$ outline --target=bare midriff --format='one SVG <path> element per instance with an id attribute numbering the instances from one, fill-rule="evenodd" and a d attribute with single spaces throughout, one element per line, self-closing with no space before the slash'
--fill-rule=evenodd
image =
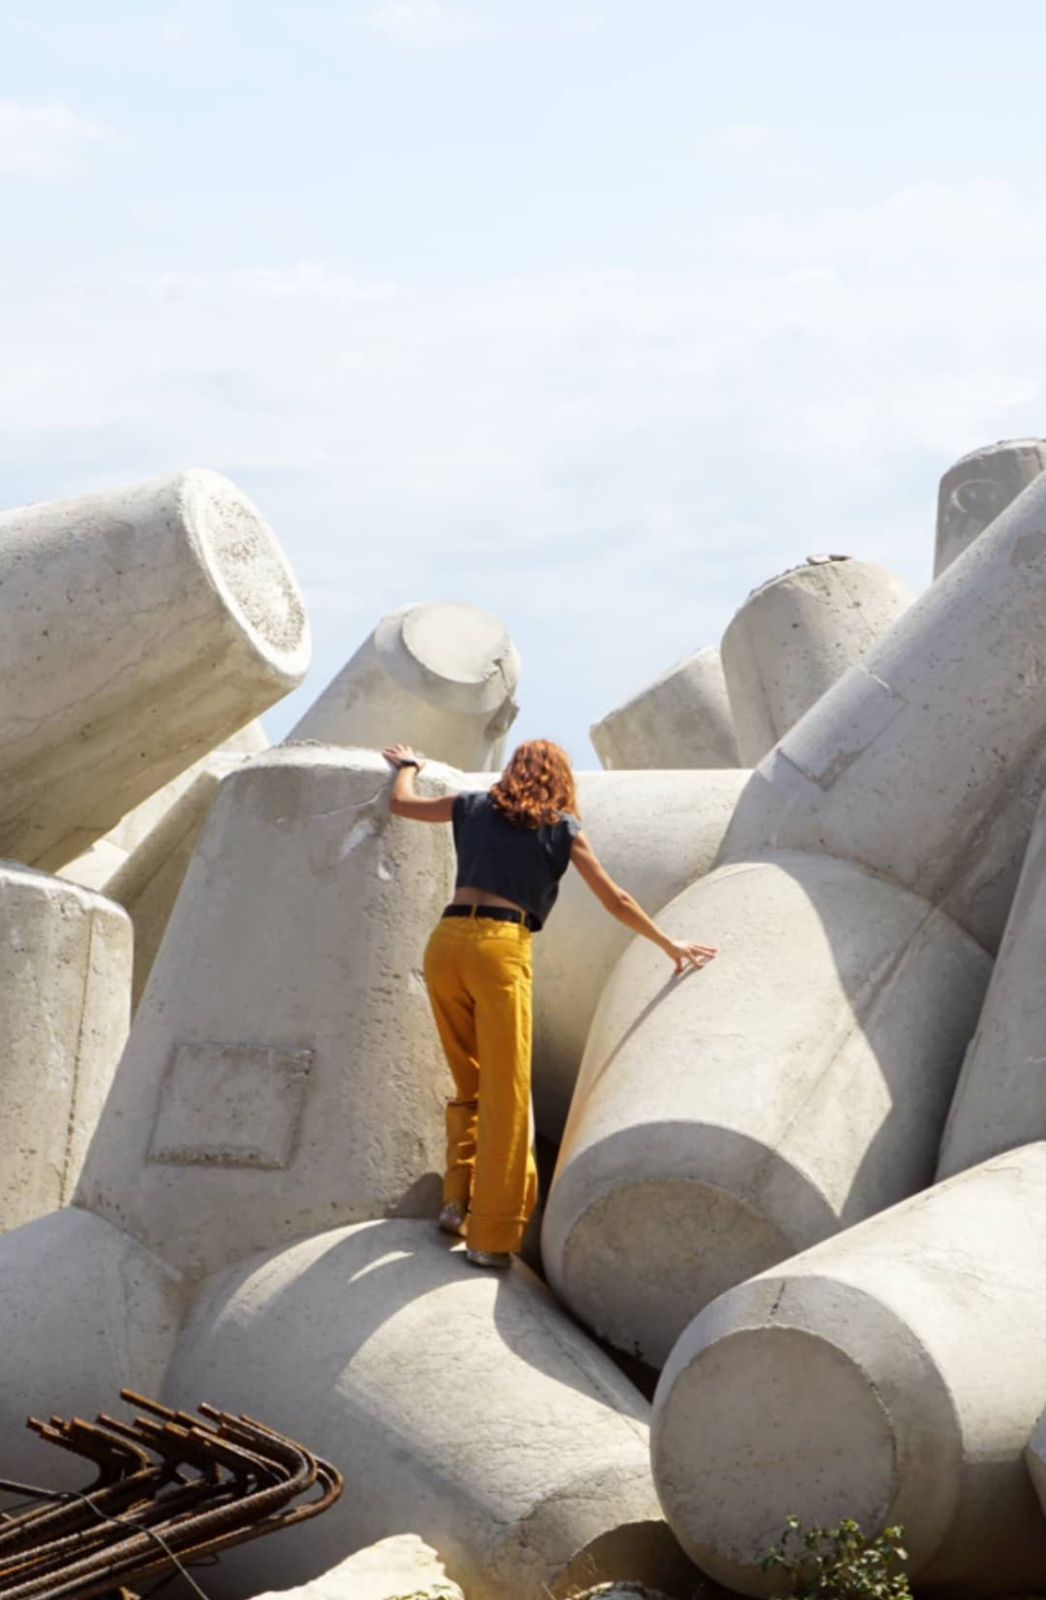
<path id="1" fill-rule="evenodd" d="M 503 907 L 522 912 L 526 909 L 512 901 L 483 890 L 471 887 L 461 887 L 456 890 L 451 903 L 457 905 L 480 906 L 494 906 Z"/>

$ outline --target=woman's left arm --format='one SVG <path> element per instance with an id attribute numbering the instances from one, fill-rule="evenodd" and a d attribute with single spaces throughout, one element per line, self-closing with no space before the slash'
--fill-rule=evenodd
<path id="1" fill-rule="evenodd" d="M 383 749 L 382 754 L 396 769 L 389 808 L 393 815 L 424 822 L 443 823 L 452 821 L 454 796 L 425 797 L 415 794 L 414 776 L 423 764 L 408 745 L 396 745 Z"/>

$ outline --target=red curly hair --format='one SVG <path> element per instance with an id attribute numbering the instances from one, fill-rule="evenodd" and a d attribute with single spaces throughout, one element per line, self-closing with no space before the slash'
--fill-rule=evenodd
<path id="1" fill-rule="evenodd" d="M 490 789 L 491 797 L 497 811 L 514 825 L 533 829 L 558 822 L 562 812 L 578 813 L 574 776 L 568 755 L 560 746 L 546 740 L 530 740 L 517 747 L 498 782 Z"/>

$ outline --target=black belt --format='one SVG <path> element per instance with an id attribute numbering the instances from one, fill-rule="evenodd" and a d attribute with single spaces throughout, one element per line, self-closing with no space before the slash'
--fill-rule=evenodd
<path id="1" fill-rule="evenodd" d="M 520 924 L 529 930 L 533 927 L 531 915 L 527 912 L 508 907 L 483 905 L 473 906 L 462 904 L 453 904 L 446 907 L 442 917 L 483 917 Z"/>

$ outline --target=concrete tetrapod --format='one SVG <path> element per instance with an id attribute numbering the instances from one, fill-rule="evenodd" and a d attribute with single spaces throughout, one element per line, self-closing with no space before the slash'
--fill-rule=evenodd
<path id="1" fill-rule="evenodd" d="M 83 1487 L 84 1462 L 43 1444 L 25 1428 L 27 1416 L 88 1416 L 117 1409 L 122 1385 L 151 1395 L 159 1394 L 181 1321 L 182 1297 L 176 1274 L 118 1229 L 74 1206 L 31 1221 L 0 1239 L 0 1352 L 0 1476 L 49 1487 Z"/>
<path id="2" fill-rule="evenodd" d="M 1043 973 L 1046 968 L 1046 800 L 1040 806 L 1017 891 L 975 1033 L 968 1048 L 943 1135 L 937 1175 L 940 1180 L 1002 1152 L 1046 1136 L 1046 1095 L 1044 1091 L 1044 1036 L 1046 1032 L 1046 996 L 1043 991 Z"/>
<path id="3" fill-rule="evenodd" d="M 708 646 L 672 667 L 656 681 L 590 727 L 590 737 L 604 769 L 718 769 L 741 765 L 719 650 Z"/>
<path id="4" fill-rule="evenodd" d="M 823 1526 L 853 1516 L 867 1535 L 901 1523 L 916 1591 L 972 1598 L 1046 1586 L 1046 1526 L 1023 1457 L 1042 1404 L 1046 1318 L 1046 1145 L 1039 1142 L 977 1167 L 735 1288 L 704 1311 L 674 1347 L 655 1394 L 651 1460 L 662 1504 L 684 1546 L 708 1574 L 747 1595 L 770 1595 L 775 1581 L 758 1566 L 790 1514 Z"/>
<path id="5" fill-rule="evenodd" d="M 256 1411 L 264 1395 L 266 1420 L 278 1429 L 287 1425 L 344 1470 L 349 1487 L 336 1506 L 307 1528 L 223 1556 L 238 1593 L 301 1582 L 376 1539 L 409 1528 L 435 1547 L 470 1600 L 544 1600 L 614 1575 L 674 1583 L 689 1568 L 661 1517 L 650 1474 L 647 1403 L 608 1359 L 574 1326 L 535 1277 L 518 1261 L 507 1274 L 478 1272 L 428 1221 L 390 1220 L 332 1231 L 248 1260 L 204 1286 L 170 1369 L 167 1397 L 175 1405 L 200 1394 L 220 1395 L 226 1409 Z"/>
<path id="6" fill-rule="evenodd" d="M 296 686 L 309 662 L 308 628 L 301 596 L 275 538 L 252 504 L 231 483 L 213 472 L 193 470 L 123 488 L 0 514 L 0 591 L 4 624 L 0 634 L 0 769 L 5 797 L 0 818 L 0 853 L 53 871 L 77 857 L 140 802 Z"/>
<path id="7" fill-rule="evenodd" d="M 123 1048 L 128 1031 L 133 930 L 123 909 L 99 895 L 28 868 L 0 862 L 0 1154 L 0 1233 L 68 1203 Z"/>
<path id="8" fill-rule="evenodd" d="M 738 769 L 721 771 L 581 772 L 576 775 L 581 824 L 604 866 L 653 915 L 696 879 L 710 871 L 748 774 Z M 534 1095 L 537 1129 L 555 1142 L 561 1138 L 600 992 L 614 965 L 634 935 L 606 912 L 574 870 L 563 877 L 555 913 L 534 943 Z"/>
<path id="9" fill-rule="evenodd" d="M 844 672 L 861 658 L 909 607 L 915 597 L 905 583 L 882 567 L 845 557 L 814 557 L 754 590 L 729 624 L 721 643 L 722 661 L 737 736 L 740 764 L 754 766 Z"/>
<path id="10" fill-rule="evenodd" d="M 448 893 L 452 871 L 449 829 L 420 827 L 388 816 L 389 767 L 376 752 L 290 746 L 254 758 L 223 781 L 183 884 L 85 1167 L 78 1197 L 189 1274 L 213 1271 L 253 1251 L 330 1225 L 394 1212 L 435 1213 L 443 1160 L 443 1102 L 450 1089 L 421 974 L 424 945 Z M 425 768 L 422 786 L 447 784 L 437 769 Z"/>
<path id="11" fill-rule="evenodd" d="M 850 858 L 902 884 L 945 911 L 993 954 L 998 949 L 1042 790 L 1046 718 L 1037 665 L 1046 655 L 1046 477 L 1039 477 L 908 610 L 862 663 L 850 668 L 763 760 L 740 798 L 722 853 L 725 860 L 742 859 L 772 839 L 774 846 Z"/>
<path id="12" fill-rule="evenodd" d="M 594 1021 L 544 1218 L 541 1250 L 549 1282 L 577 1315 L 613 1344 L 658 1367 L 692 1316 L 723 1290 L 932 1182 L 939 1141 L 965 1042 L 972 1031 L 992 963 L 973 940 L 915 896 L 844 861 L 783 853 L 714 871 L 660 912 L 659 923 L 675 935 L 718 943 L 721 955 L 704 971 L 675 979 L 659 950 L 636 939 L 609 979 Z"/>
<path id="13" fill-rule="evenodd" d="M 497 618 L 470 605 L 431 603 L 408 606 L 386 616 L 293 729 L 286 742 L 309 741 L 380 749 L 392 742 L 408 743 L 430 757 L 466 770 L 500 769 L 506 733 L 518 710 L 515 700 L 520 661 L 507 630 Z"/>
<path id="14" fill-rule="evenodd" d="M 978 449 L 963 456 L 941 477 L 938 495 L 934 576 L 939 576 L 1046 467 L 1046 439 L 1024 439 L 1001 442 Z"/>
<path id="15" fill-rule="evenodd" d="M 593 1028 L 543 1225 L 544 1260 L 552 1282 L 573 1310 L 625 1348 L 662 1360 L 676 1334 L 713 1294 L 930 1183 L 948 1101 L 985 986 L 1005 904 L 998 882 L 981 898 L 985 861 L 997 861 L 994 819 L 1006 817 L 1011 847 L 1025 846 L 1032 819 L 1010 801 L 1013 778 L 1043 747 L 1046 713 L 1035 662 L 1046 659 L 1046 478 L 1040 478 L 916 602 L 863 663 L 849 670 L 763 760 L 742 793 L 720 854 L 724 865 L 685 892 L 659 919 L 677 935 L 715 943 L 722 953 L 704 973 L 669 983 L 653 948 L 630 949 L 609 980 Z M 642 1263 L 645 1294 L 622 1282 L 621 1259 Z"/>

